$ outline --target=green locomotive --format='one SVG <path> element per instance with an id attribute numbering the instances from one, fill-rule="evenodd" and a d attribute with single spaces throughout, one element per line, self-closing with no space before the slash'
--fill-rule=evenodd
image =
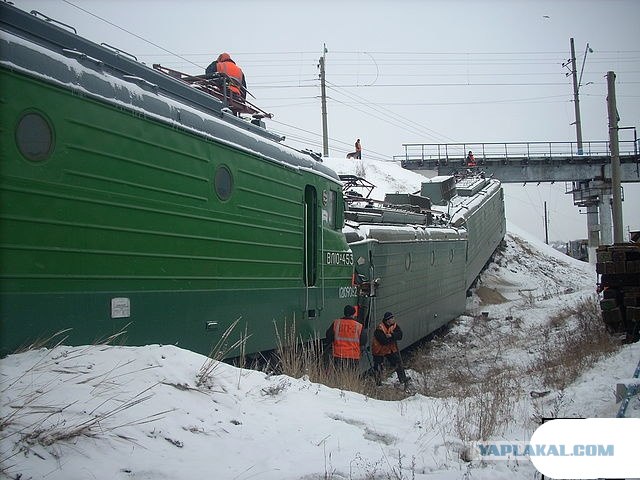
<path id="1" fill-rule="evenodd" d="M 265 129 L 230 113 L 219 99 L 2 2 L 0 6 L 2 33 L 0 39 L 1 145 L 0 348 L 5 353 L 65 329 L 68 344 L 89 343 L 124 329 L 126 344 L 173 344 L 206 354 L 235 320 L 238 333 L 247 334 L 245 354 L 274 348 L 276 325 L 293 322 L 304 337 L 321 332 L 351 302 L 352 255 L 341 231 L 344 206 L 338 175 L 313 158 L 277 143 Z"/>

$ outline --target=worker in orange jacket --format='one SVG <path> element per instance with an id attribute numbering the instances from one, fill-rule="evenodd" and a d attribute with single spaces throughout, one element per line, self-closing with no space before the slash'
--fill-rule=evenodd
<path id="1" fill-rule="evenodd" d="M 477 165 L 475 159 L 475 158 L 471 150 L 470 150 L 466 158 L 467 166 L 475 166 Z"/>
<path id="2" fill-rule="evenodd" d="M 367 343 L 367 337 L 362 324 L 354 318 L 357 309 L 350 305 L 344 306 L 344 317 L 335 320 L 326 332 L 326 338 L 327 342 L 332 344 L 334 364 L 338 367 L 358 368 L 361 354 L 361 347 Z"/>
<path id="3" fill-rule="evenodd" d="M 402 339 L 403 333 L 396 321 L 392 312 L 385 312 L 383 319 L 374 332 L 374 336 L 372 344 L 372 351 L 374 362 L 374 371 L 376 384 L 381 386 L 381 379 L 384 366 L 385 360 L 389 362 L 392 368 L 394 368 L 398 376 L 399 381 L 406 387 L 409 381 L 403 368 L 398 346 L 397 342 Z"/>
<path id="4" fill-rule="evenodd" d="M 232 59 L 228 53 L 221 53 L 218 57 L 216 61 L 212 62 L 207 68 L 205 72 L 206 77 L 211 77 L 216 73 L 222 73 L 231 79 L 228 85 L 230 92 L 234 95 L 243 99 L 243 101 L 246 97 L 246 82 L 244 74 L 242 70 Z"/>

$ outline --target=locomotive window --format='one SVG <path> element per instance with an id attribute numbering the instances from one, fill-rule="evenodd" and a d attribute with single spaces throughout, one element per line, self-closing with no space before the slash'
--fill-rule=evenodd
<path id="1" fill-rule="evenodd" d="M 15 138 L 17 146 L 21 154 L 27 159 L 31 161 L 38 162 L 48 159 L 53 149 L 53 133 L 51 125 L 45 117 L 38 113 L 34 112 L 29 112 L 21 117 L 16 127 Z"/>
<path id="2" fill-rule="evenodd" d="M 411 267 L 411 263 L 412 261 L 411 257 L 411 253 L 407 252 L 405 256 L 405 270 L 409 271 Z"/>
<path id="3" fill-rule="evenodd" d="M 229 199 L 233 191 L 233 178 L 231 173 L 229 169 L 224 165 L 220 165 L 216 170 L 214 178 L 214 187 L 217 195 L 220 200 L 225 201 Z"/>
<path id="4" fill-rule="evenodd" d="M 327 191 L 323 192 L 323 207 L 322 214 L 323 226 L 328 228 L 335 229 L 336 225 L 336 215 L 337 197 L 337 193 L 332 190 Z"/>

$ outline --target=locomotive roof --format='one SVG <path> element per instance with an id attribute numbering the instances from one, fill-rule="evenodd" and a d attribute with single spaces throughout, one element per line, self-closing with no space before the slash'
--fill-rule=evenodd
<path id="1" fill-rule="evenodd" d="M 337 181 L 338 177 L 335 172 L 310 156 L 276 142 L 280 137 L 246 120 L 237 117 L 227 111 L 220 100 L 129 58 L 118 51 L 111 50 L 27 13 L 4 2 L 0 2 L 0 65 L 77 91 L 89 97 L 116 104 L 157 120 L 175 125 L 205 137 L 257 155 L 271 161 L 284 164 L 297 169 L 311 171 Z"/>

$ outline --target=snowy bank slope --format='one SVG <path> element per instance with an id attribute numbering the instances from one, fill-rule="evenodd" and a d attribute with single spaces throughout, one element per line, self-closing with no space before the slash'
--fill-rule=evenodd
<path id="1" fill-rule="evenodd" d="M 363 177 L 376 186 L 370 197 L 377 200 L 384 200 L 385 193 L 394 193 L 398 192 L 405 193 L 412 193 L 419 192 L 421 188 L 421 183 L 427 179 L 424 176 L 409 170 L 402 168 L 400 164 L 396 162 L 387 162 L 367 159 L 357 160 L 334 158 L 323 158 L 323 162 L 339 174 L 357 175 Z"/>

